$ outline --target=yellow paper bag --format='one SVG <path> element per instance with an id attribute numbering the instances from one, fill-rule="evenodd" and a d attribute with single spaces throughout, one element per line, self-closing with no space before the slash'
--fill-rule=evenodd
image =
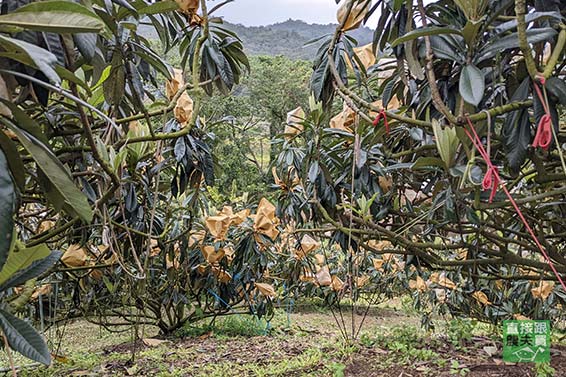
<path id="1" fill-rule="evenodd" d="M 211 235 L 217 240 L 223 240 L 226 236 L 229 229 L 230 223 L 230 217 L 222 214 L 223 215 L 211 216 L 205 219 L 205 224 Z"/>
<path id="2" fill-rule="evenodd" d="M 208 263 L 212 264 L 216 264 L 221 261 L 225 254 L 224 250 L 221 248 L 217 250 L 216 250 L 214 246 L 208 245 L 201 247 L 201 251 L 204 257 L 207 261 Z"/>
<path id="3" fill-rule="evenodd" d="M 81 267 L 86 265 L 89 258 L 86 250 L 79 245 L 75 244 L 69 246 L 61 258 L 61 260 L 66 266 L 73 267 Z"/>
<path id="4" fill-rule="evenodd" d="M 275 215 L 276 207 L 266 199 L 262 198 L 258 206 L 257 212 L 255 216 L 254 223 L 254 229 L 257 233 L 262 234 L 268 237 L 273 240 L 275 240 L 279 234 L 279 230 L 276 228 L 279 224 L 279 219 Z"/>
<path id="5" fill-rule="evenodd" d="M 274 288 L 272 285 L 264 283 L 255 283 L 255 287 L 257 288 L 260 293 L 267 297 L 272 298 L 276 297 L 276 293 Z"/>
<path id="6" fill-rule="evenodd" d="M 361 25 L 369 11 L 371 6 L 371 0 L 345 0 L 339 8 L 337 12 L 337 19 L 339 24 L 342 24 L 345 19 L 345 22 L 342 31 L 346 31 L 358 28 Z M 352 1 L 356 2 L 355 3 L 350 12 L 347 16 L 347 10 Z"/>
<path id="7" fill-rule="evenodd" d="M 289 139 L 297 135 L 303 131 L 304 127 L 302 123 L 305 118 L 305 113 L 301 106 L 287 113 L 287 118 L 286 125 L 284 131 L 285 138 Z"/>

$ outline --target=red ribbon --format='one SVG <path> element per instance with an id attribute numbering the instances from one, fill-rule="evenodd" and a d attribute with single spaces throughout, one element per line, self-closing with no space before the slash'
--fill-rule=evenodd
<path id="1" fill-rule="evenodd" d="M 488 167 L 488 171 L 482 183 L 482 187 L 485 189 L 491 187 L 492 191 L 490 198 L 491 203 L 499 185 L 501 185 L 502 190 L 506 195 L 531 237 L 545 258 L 552 271 L 557 278 L 565 292 L 566 290 L 566 284 L 556 269 L 552 261 L 548 255 L 532 229 L 518 205 L 504 183 L 501 182 L 497 167 L 494 166 L 477 133 L 471 121 L 468 116 L 466 116 L 469 129 L 465 127 L 464 130 L 485 161 Z"/>
<path id="2" fill-rule="evenodd" d="M 492 203 L 494 199 L 498 189 L 500 182 L 500 180 L 497 167 L 492 166 L 488 168 L 488 170 L 482 182 L 482 186 L 483 190 L 487 190 L 491 189 L 491 193 L 489 199 L 489 203 Z"/>
<path id="3" fill-rule="evenodd" d="M 382 118 L 384 121 L 385 128 L 386 130 L 386 134 L 389 135 L 390 133 L 390 129 L 388 121 L 387 116 L 385 109 L 382 109 L 378 114 L 375 119 L 373 123 L 374 127 L 377 127 L 379 123 L 381 120 Z"/>
<path id="4" fill-rule="evenodd" d="M 542 116 L 537 127 L 537 131 L 532 146 L 536 148 L 540 147 L 544 149 L 548 149 L 551 144 L 552 140 L 552 118 L 549 110 L 548 105 L 545 100 L 537 83 L 534 83 L 534 87 L 537 94 L 543 106 L 546 114 Z M 545 81 L 542 81 L 543 86 Z"/>
<path id="5" fill-rule="evenodd" d="M 478 135 L 469 117 L 466 117 L 468 124 L 469 128 L 463 128 L 469 138 L 471 139 L 475 146 L 486 163 L 488 167 L 486 174 L 482 182 L 482 187 L 485 191 L 491 189 L 491 192 L 489 202 L 492 203 L 495 196 L 497 192 L 499 185 L 501 181 L 498 168 L 494 166 L 487 152 L 483 146 L 481 139 Z"/>

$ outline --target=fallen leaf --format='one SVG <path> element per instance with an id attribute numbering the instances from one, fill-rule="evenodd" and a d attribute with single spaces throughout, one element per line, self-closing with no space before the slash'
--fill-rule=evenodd
<path id="1" fill-rule="evenodd" d="M 47 221 L 42 221 L 39 225 L 36 232 L 38 234 L 40 234 L 47 231 L 51 229 L 55 226 L 55 222 L 53 221 L 45 220 Z"/>
<path id="2" fill-rule="evenodd" d="M 495 346 L 484 346 L 483 349 L 486 353 L 488 356 L 492 357 L 498 353 L 498 348 Z"/>
<path id="3" fill-rule="evenodd" d="M 156 347 L 168 341 L 159 339 L 151 338 L 144 338 L 142 340 L 145 345 L 149 347 Z"/>

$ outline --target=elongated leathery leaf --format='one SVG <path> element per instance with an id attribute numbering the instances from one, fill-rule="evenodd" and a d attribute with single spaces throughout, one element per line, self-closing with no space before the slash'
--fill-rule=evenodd
<path id="1" fill-rule="evenodd" d="M 501 138 L 507 154 L 508 165 L 512 171 L 517 172 L 525 161 L 527 154 L 527 150 L 532 137 L 530 129 L 531 125 L 527 108 L 507 113 L 501 132 Z M 511 98 L 511 102 L 526 100 L 529 95 L 529 78 L 526 78 L 517 89 Z"/>
<path id="2" fill-rule="evenodd" d="M 51 363 L 51 358 L 50 353 L 45 342 L 39 333 L 31 326 L 24 321 L 5 311 L 0 310 L 0 327 L 7 339 L 10 347 L 24 356 L 41 363 L 48 365 Z"/>
<path id="3" fill-rule="evenodd" d="M 48 179 L 52 186 L 52 190 L 56 197 L 61 199 L 62 203 L 54 203 L 57 207 L 64 208 L 73 215 L 77 215 L 87 222 L 91 222 L 93 214 L 87 199 L 85 195 L 79 190 L 73 182 L 69 174 L 54 154 L 41 142 L 6 119 L 3 119 L 3 123 L 11 129 L 17 136 L 19 141 L 30 154 L 37 164 L 40 169 Z"/>
<path id="4" fill-rule="evenodd" d="M 16 196 L 14 184 L 10 172 L 7 160 L 4 152 L 0 148 L 0 271 L 6 262 L 12 242 L 13 236 L 14 221 L 13 217 L 15 209 Z"/>

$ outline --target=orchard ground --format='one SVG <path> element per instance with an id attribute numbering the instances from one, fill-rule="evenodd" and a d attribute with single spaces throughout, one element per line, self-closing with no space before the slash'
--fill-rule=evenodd
<path id="1" fill-rule="evenodd" d="M 525 376 L 566 376 L 566 335 L 554 332 L 551 365 L 507 364 L 501 360 L 502 346 L 500 329 L 466 320 L 435 319 L 435 330 L 427 332 L 420 329 L 420 316 L 412 311 L 406 300 L 397 301 L 371 308 L 356 343 L 348 345 L 343 341 L 331 311 L 312 302 L 297 304 L 289 316 L 284 308 L 277 309 L 274 318 L 268 323 L 250 316 L 236 315 L 217 319 L 214 325 L 210 327 L 210 320 L 184 329 L 171 338 L 159 338 L 156 329 L 148 327 L 138 330 L 144 334 L 143 339 L 132 343 L 132 331 L 127 329 L 115 333 L 81 320 L 46 331 L 53 349 L 58 349 L 54 363 L 50 368 L 30 367 L 20 369 L 20 376 L 277 376 Z M 342 314 L 348 327 L 351 322 L 349 308 L 343 307 Z M 363 314 L 360 310 L 355 317 L 358 324 Z M 16 357 L 15 362 L 24 365 L 29 363 Z M 4 367 L 8 363 L 3 354 L 1 362 Z"/>

